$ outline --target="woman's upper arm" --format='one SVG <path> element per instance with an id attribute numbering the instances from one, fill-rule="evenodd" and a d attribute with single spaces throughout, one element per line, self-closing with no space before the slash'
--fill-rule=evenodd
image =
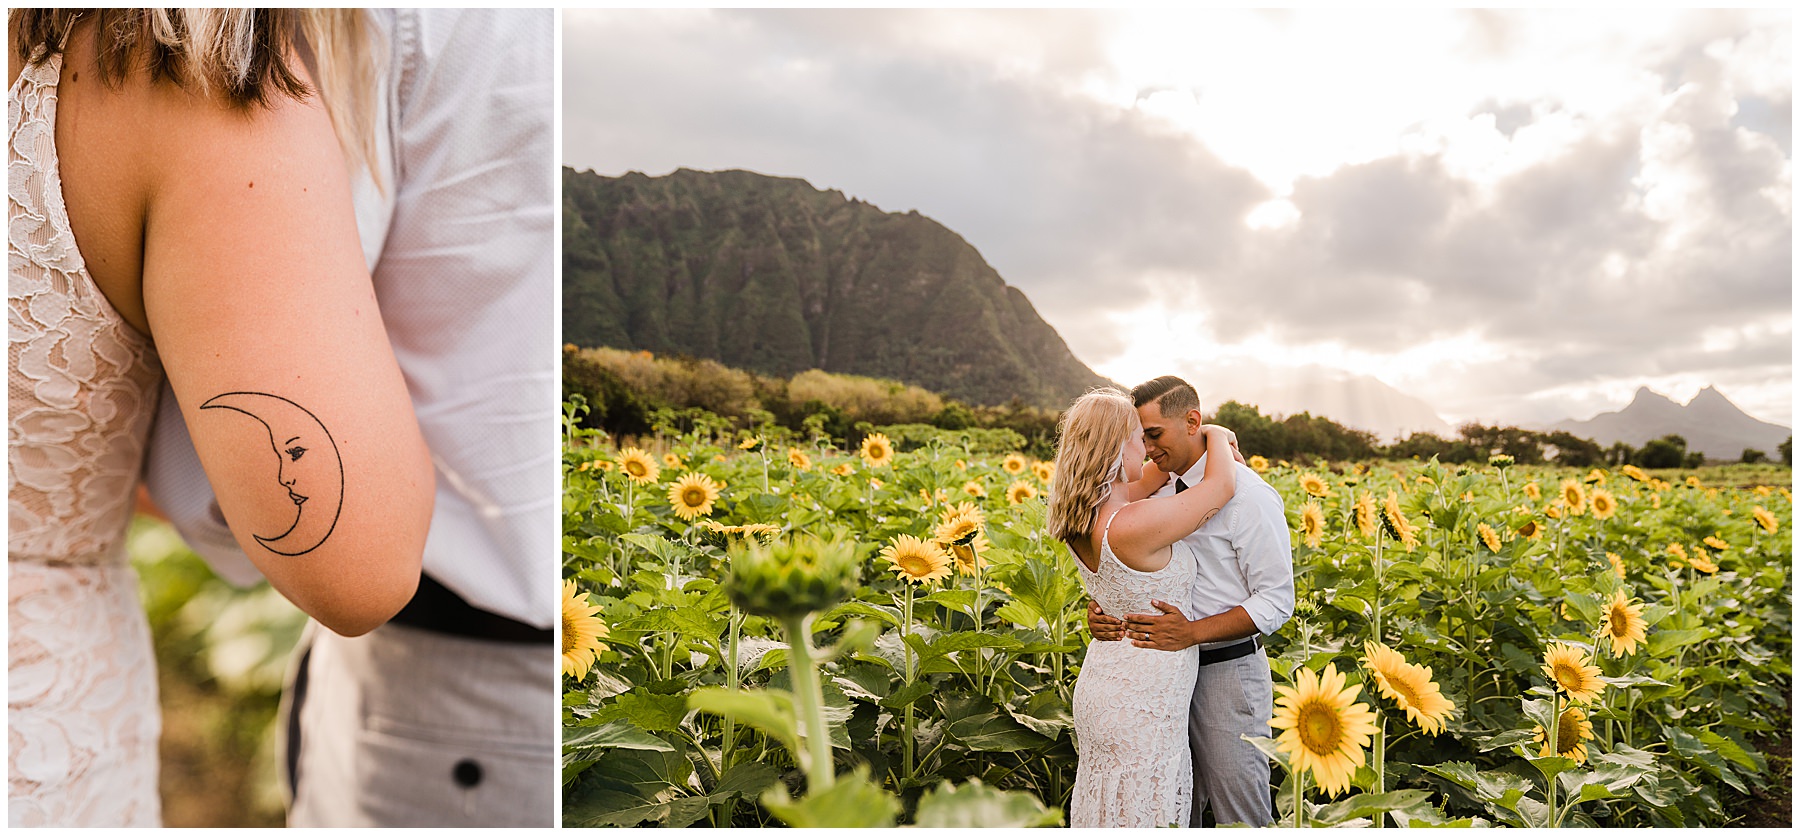
<path id="1" fill-rule="evenodd" d="M 1209 457 L 1204 476 L 1199 483 L 1180 493 L 1131 503 L 1121 510 L 1112 528 L 1114 552 L 1136 554 L 1161 548 L 1183 538 L 1203 525 L 1231 499 L 1235 491 L 1234 461 L 1224 457 Z"/>
<path id="2" fill-rule="evenodd" d="M 231 111 L 176 91 L 162 91 L 177 100 L 157 111 L 170 116 L 151 148 L 156 167 L 145 205 L 143 292 L 150 331 L 203 465 L 236 540 L 274 585 L 301 608 L 341 634 L 358 635 L 387 621 L 415 590 L 434 493 L 431 462 L 382 322 L 358 239 L 344 162 L 328 118 L 316 101 L 277 100 L 267 110 Z"/>

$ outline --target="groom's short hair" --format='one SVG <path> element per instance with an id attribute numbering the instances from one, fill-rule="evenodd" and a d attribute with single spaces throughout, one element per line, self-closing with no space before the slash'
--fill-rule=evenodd
<path id="1" fill-rule="evenodd" d="M 1174 375 L 1166 375 L 1140 384 L 1132 389 L 1133 406 L 1140 407 L 1152 402 L 1158 402 L 1160 415 L 1165 418 L 1172 418 L 1186 414 L 1187 410 L 1200 408 L 1196 390 L 1184 380 Z"/>

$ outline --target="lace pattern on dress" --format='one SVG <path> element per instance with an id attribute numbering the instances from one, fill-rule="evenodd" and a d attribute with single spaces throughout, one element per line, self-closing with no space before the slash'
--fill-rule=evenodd
<path id="1" fill-rule="evenodd" d="M 63 200 L 55 147 L 56 84 L 61 65 L 60 56 L 25 70 L 9 95 L 8 249 L 9 263 L 9 559 L 95 564 L 118 560 L 161 379 L 161 364 L 147 339 L 122 320 L 93 282 L 74 240 Z"/>
<path id="2" fill-rule="evenodd" d="M 1192 806 L 1193 775 L 1187 728 L 1190 703 L 1198 671 L 1197 648 L 1173 652 L 1135 647 L 1129 640 L 1101 641 L 1091 641 L 1075 687 L 1073 712 L 1077 736 L 1078 765 L 1070 812 L 1071 827 L 1136 827 L 1187 826 Z M 1077 559 L 1085 591 L 1110 615 L 1120 616 L 1129 612 L 1152 612 L 1151 599 L 1173 603 L 1185 611 L 1197 570 L 1194 553 L 1183 543 L 1172 544 L 1169 564 L 1154 572 L 1139 572 L 1124 565 L 1111 550 L 1108 540 L 1111 518 L 1103 535 L 1097 570 L 1091 571 Z"/>
<path id="3" fill-rule="evenodd" d="M 76 246 L 63 202 L 55 144 L 57 89 L 62 62 L 59 55 L 23 71 L 8 99 L 9 410 L 8 819 L 10 826 L 158 826 L 157 751 L 160 723 L 153 653 L 136 577 L 125 561 L 124 540 L 161 376 L 160 363 L 148 341 L 123 321 L 95 285 Z"/>

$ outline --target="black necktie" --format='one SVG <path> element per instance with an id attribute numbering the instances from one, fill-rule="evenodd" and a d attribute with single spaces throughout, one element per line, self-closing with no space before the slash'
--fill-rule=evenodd
<path id="1" fill-rule="evenodd" d="M 1175 493 L 1178 494 L 1186 490 L 1189 486 L 1179 477 L 1175 480 Z"/>

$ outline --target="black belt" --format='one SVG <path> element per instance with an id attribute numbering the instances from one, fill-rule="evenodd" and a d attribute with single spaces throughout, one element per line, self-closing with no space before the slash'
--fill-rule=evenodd
<path id="1" fill-rule="evenodd" d="M 1258 650 L 1260 646 L 1260 637 L 1254 636 L 1249 639 L 1235 644 L 1224 647 L 1198 650 L 1199 665 L 1203 666 L 1236 659 L 1250 655 Z"/>
<path id="2" fill-rule="evenodd" d="M 498 614 L 474 607 L 450 590 L 427 575 L 422 574 L 416 593 L 406 606 L 392 618 L 392 622 L 448 635 L 512 643 L 553 645 L 554 639 L 552 630 L 535 627 Z"/>

